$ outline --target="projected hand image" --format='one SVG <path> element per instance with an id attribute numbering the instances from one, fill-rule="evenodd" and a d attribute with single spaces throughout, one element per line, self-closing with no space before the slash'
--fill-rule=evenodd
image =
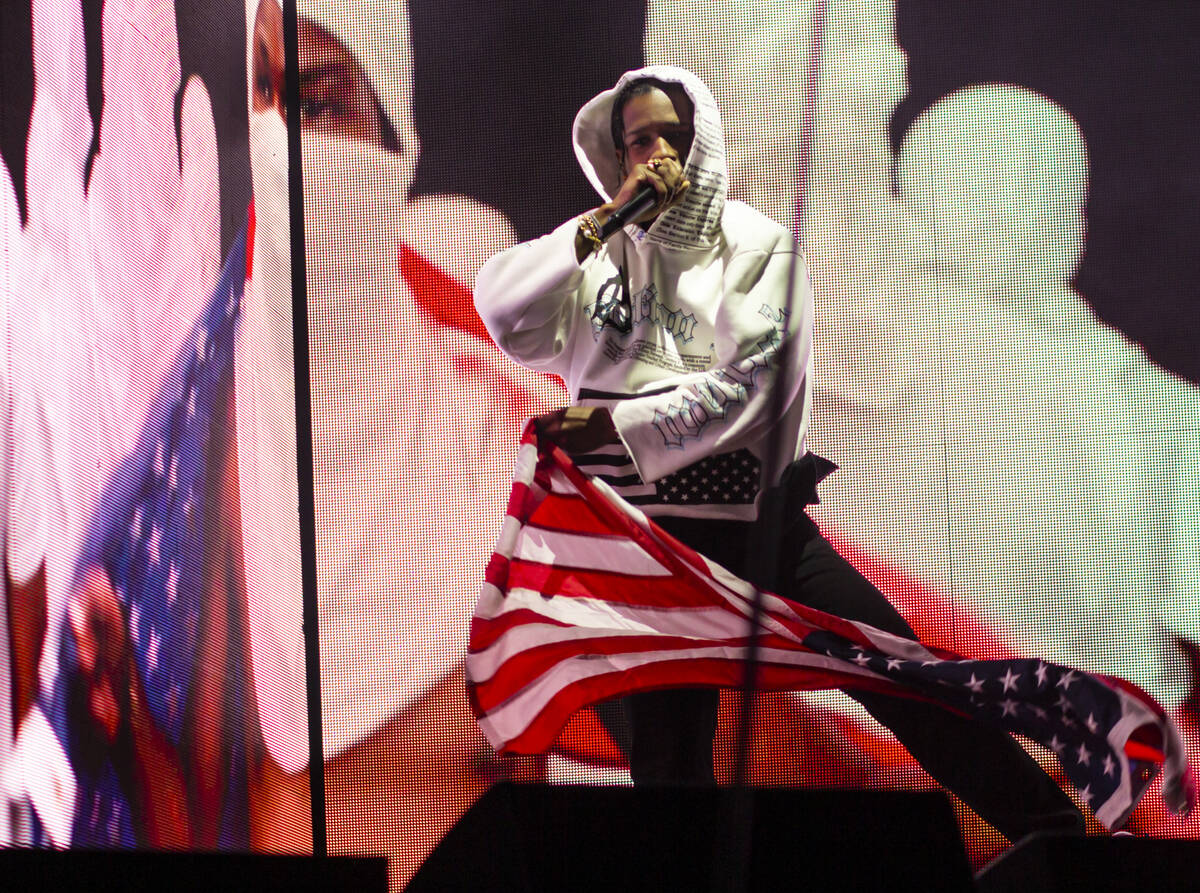
<path id="1" fill-rule="evenodd" d="M 79 3 L 40 1 L 32 4 L 35 97 L 27 144 L 25 180 L 26 220 L 5 223 L 3 252 L 11 259 L 9 306 L 12 333 L 13 489 L 7 527 L 7 567 L 18 598 L 44 600 L 44 636 L 14 635 L 14 645 L 42 655 L 38 680 L 16 679 L 20 687 L 52 691 L 72 574 L 102 487 L 138 437 L 150 396 L 141 383 L 163 377 L 219 269 L 216 150 L 211 109 L 204 86 L 194 80 L 181 87 L 171 10 L 139 4 L 106 4 L 103 21 L 103 110 L 95 137 L 88 107 L 83 16 Z M 70 837 L 72 785 L 53 734 L 43 737 L 45 701 L 37 699 L 15 717 L 18 739 L 16 758 L 63 782 L 55 787 L 27 778 L 23 790 L 8 792 L 21 803 L 30 801 L 51 840 L 65 844 Z M 15 654 L 18 675 L 34 662 Z M 176 90 L 182 95 L 176 118 Z"/>

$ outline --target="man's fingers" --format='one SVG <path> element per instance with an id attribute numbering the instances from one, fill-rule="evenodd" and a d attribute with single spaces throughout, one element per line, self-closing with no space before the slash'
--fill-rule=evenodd
<path id="1" fill-rule="evenodd" d="M 541 440 L 551 443 L 558 443 L 562 429 L 563 420 L 566 410 L 559 410 L 539 416 L 534 419 L 535 428 Z"/>
<path id="2" fill-rule="evenodd" d="M 123 3 L 109 1 L 103 20 L 104 65 L 103 70 L 105 105 L 100 125 L 101 139 L 111 174 L 126 179 L 130 176 L 128 165 L 137 164 L 141 179 L 148 189 L 159 189 L 168 184 L 173 186 L 178 176 L 174 118 L 174 91 L 180 80 L 175 5 L 139 0 L 127 0 Z"/>
<path id="3" fill-rule="evenodd" d="M 615 430 L 609 413 L 604 408 L 592 406 L 573 406 L 539 418 L 538 425 L 543 420 L 549 420 L 545 428 L 538 427 L 544 441 L 558 445 L 569 453 L 588 452 L 604 444 L 617 441 Z"/>
<path id="4" fill-rule="evenodd" d="M 188 80 L 182 99 L 180 132 L 182 164 L 181 178 L 183 205 L 183 224 L 188 230 L 198 266 L 197 281 L 214 283 L 219 275 L 221 262 L 220 253 L 219 174 L 215 126 L 210 97 L 202 81 L 194 75 Z M 190 319 L 195 317 L 184 312 L 181 316 Z"/>
<path id="5" fill-rule="evenodd" d="M 661 157 L 649 160 L 645 165 L 645 174 L 643 182 L 649 183 L 658 194 L 657 213 L 673 206 L 690 185 L 690 182 L 683 178 L 683 169 L 679 160 L 669 157 Z"/>
<path id="6" fill-rule="evenodd" d="M 555 415 L 560 415 L 565 422 L 578 422 L 586 423 L 593 413 L 594 407 L 576 406 L 571 406 Z"/>
<path id="7" fill-rule="evenodd" d="M 684 180 L 679 183 L 671 197 L 669 204 L 669 206 L 674 206 L 678 204 L 690 186 L 690 181 Z"/>
<path id="8" fill-rule="evenodd" d="M 647 167 L 640 175 L 637 182 L 642 185 L 648 185 L 655 190 L 658 197 L 658 203 L 664 201 L 669 195 L 669 189 L 662 177 Z"/>
<path id="9" fill-rule="evenodd" d="M 27 146 L 26 188 L 30 221 L 68 219 L 79 213 L 78 206 L 83 200 L 83 173 L 92 139 L 92 124 L 83 87 L 87 80 L 82 11 L 79 4 L 37 0 L 32 6 L 35 99 Z"/>

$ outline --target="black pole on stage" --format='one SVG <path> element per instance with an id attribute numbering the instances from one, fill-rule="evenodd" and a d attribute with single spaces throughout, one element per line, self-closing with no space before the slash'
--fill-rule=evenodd
<path id="1" fill-rule="evenodd" d="M 283 0 L 283 11 L 290 237 L 298 495 L 302 592 L 302 628 L 305 652 L 309 771 L 313 856 L 327 856 L 327 848 L 322 709 L 321 702 L 316 567 L 315 498 L 306 265 L 300 124 L 297 0 Z"/>
<path id="2" fill-rule="evenodd" d="M 764 490 L 758 516 L 751 526 L 746 554 L 754 559 L 761 570 L 755 586 L 748 626 L 749 633 L 738 721 L 732 791 L 728 803 L 732 813 L 728 818 L 726 846 L 715 848 L 716 862 L 713 873 L 714 893 L 736 893 L 746 889 L 754 823 L 753 795 L 747 785 L 748 748 L 758 684 L 759 647 L 759 627 L 763 611 L 763 591 L 778 589 L 780 553 L 779 531 L 783 529 L 786 512 L 794 510 L 783 492 L 772 494 Z M 793 228 L 798 244 L 803 247 L 808 173 L 816 111 L 815 97 L 824 43 L 826 8 L 825 0 L 818 0 L 813 15 L 813 39 L 807 68 L 804 124 L 800 136 L 796 217 Z M 781 373 L 790 368 L 795 348 L 787 327 L 795 310 L 796 275 L 802 252 L 794 252 L 791 258 L 780 343 L 776 357 L 776 369 Z M 783 388 L 774 387 L 771 394 L 770 415 L 777 428 L 768 439 L 764 465 L 768 475 L 776 474 L 782 455 L 779 424 L 785 409 Z"/>

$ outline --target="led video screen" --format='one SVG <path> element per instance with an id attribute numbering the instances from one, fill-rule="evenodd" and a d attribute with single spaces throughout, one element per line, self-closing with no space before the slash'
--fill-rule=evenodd
<path id="1" fill-rule="evenodd" d="M 473 307 L 475 274 L 496 253 L 548 233 L 602 203 L 575 158 L 571 124 L 582 105 L 643 64 L 681 65 L 708 84 L 723 122 L 728 196 L 769 216 L 801 240 L 812 286 L 814 337 L 806 447 L 838 464 L 809 512 L 826 538 L 896 605 L 924 642 L 975 657 L 1034 656 L 1134 682 L 1167 708 L 1194 752 L 1200 522 L 1200 321 L 1190 287 L 1199 201 L 1193 155 L 1196 15 L 1182 6 L 1009 2 L 953 8 L 934 2 L 620 2 L 584 8 L 531 1 L 302 0 L 297 4 L 300 176 L 289 170 L 283 10 L 277 0 L 164 4 L 36 0 L 4 9 L 0 201 L 4 586 L 0 844 L 307 851 L 312 844 L 302 545 L 314 548 L 326 828 L 331 853 L 386 854 L 398 890 L 463 813 L 497 780 L 628 784 L 629 723 L 615 702 L 582 710 L 544 755 L 497 755 L 471 715 L 463 667 L 471 616 L 504 516 L 523 424 L 570 401 L 561 378 L 521 367 L 497 348 Z M 760 694 L 748 766 L 754 784 L 934 789 L 935 781 L 847 695 L 816 692 Z M 312 424 L 297 431 L 292 252 L 302 226 Z M 1195 824 L 1170 815 L 1153 789 L 1129 821 L 1136 833 L 1194 837 Z M 717 782 L 732 779 L 738 697 L 723 692 L 714 749 Z M 998 834 L 956 802 L 969 854 L 978 866 L 1005 846 Z M 316 539 L 302 544 L 301 507 L 310 498 Z M 1034 757 L 1065 785 L 1051 751 L 1030 744 Z"/>

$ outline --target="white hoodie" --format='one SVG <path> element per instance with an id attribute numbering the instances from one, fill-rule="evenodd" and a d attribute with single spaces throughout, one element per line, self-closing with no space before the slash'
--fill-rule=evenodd
<path id="1" fill-rule="evenodd" d="M 604 477 L 648 513 L 753 520 L 758 489 L 777 480 L 785 466 L 803 453 L 809 413 L 813 302 L 802 251 L 788 231 L 743 203 L 726 200 L 727 178 L 720 116 L 709 89 L 687 70 L 652 66 L 625 74 L 614 88 L 598 95 L 581 109 L 574 124 L 575 152 L 584 171 L 605 201 L 618 191 L 621 180 L 610 130 L 611 105 L 625 82 L 646 77 L 681 84 L 693 102 L 695 137 L 684 169 L 691 186 L 683 202 L 658 217 L 647 231 L 630 224 L 580 265 L 574 251 L 578 220 L 570 220 L 542 238 L 518 245 L 491 258 L 477 276 L 475 304 L 491 335 L 506 354 L 526 366 L 562 376 L 574 402 L 608 406 L 622 443 L 577 460 L 585 470 L 605 469 Z M 792 341 L 786 370 L 779 370 L 778 348 L 785 333 Z M 776 467 L 764 469 L 771 437 L 779 438 Z"/>

